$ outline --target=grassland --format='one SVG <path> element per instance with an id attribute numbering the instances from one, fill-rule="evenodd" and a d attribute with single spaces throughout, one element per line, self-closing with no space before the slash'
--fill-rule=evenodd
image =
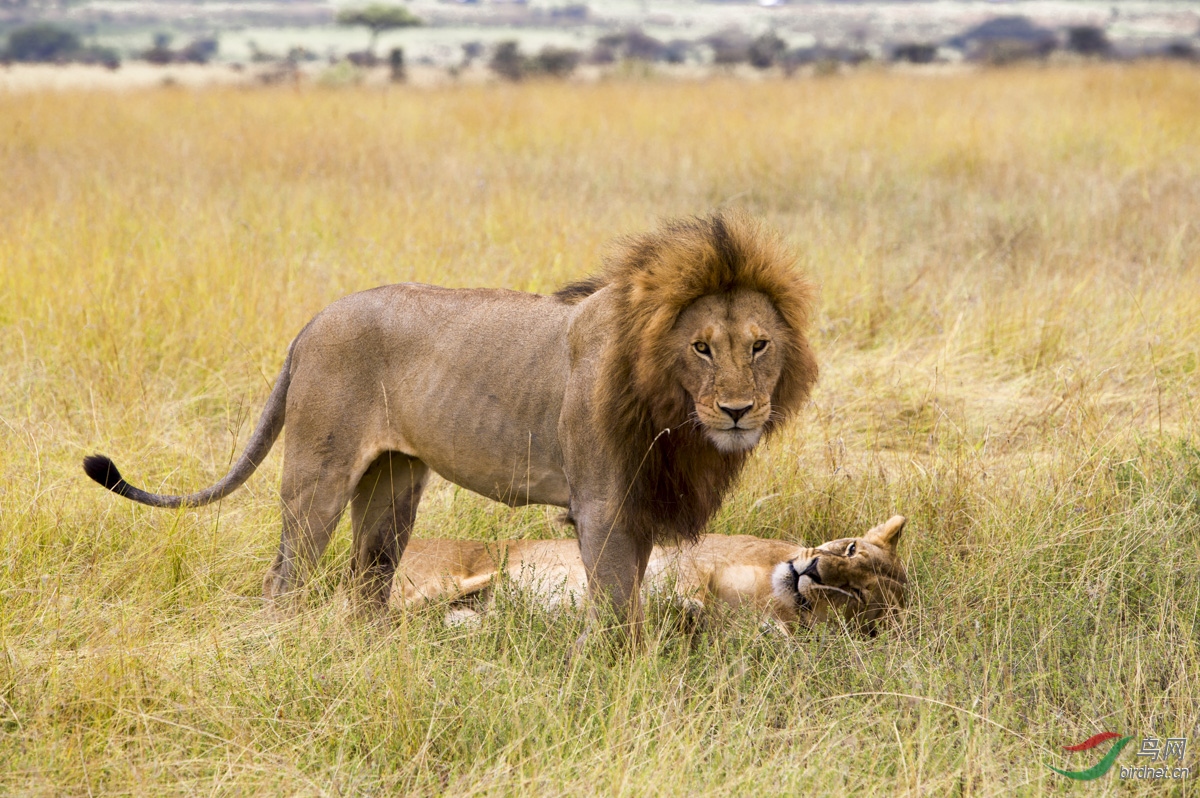
<path id="1" fill-rule="evenodd" d="M 883 74 L 789 82 L 539 84 L 438 90 L 232 90 L 0 95 L 0 794 L 642 794 L 1035 795 L 1067 793 L 1071 786 L 1042 763 L 1084 768 L 1098 758 L 1059 749 L 1102 730 L 1190 738 L 1185 764 L 1199 769 L 1200 721 L 1200 72 L 1179 67 L 1095 67 L 926 78 Z M 761 636 L 752 619 L 734 619 L 691 641 L 656 619 L 643 655 L 566 657 L 580 621 L 514 604 L 473 630 L 443 628 L 436 616 L 411 614 L 377 626 L 348 618 L 342 600 L 349 534 L 340 532 L 301 617 L 282 624 L 264 619 L 258 594 L 278 533 L 278 451 L 244 490 L 216 508 L 158 512 L 112 497 L 84 479 L 78 461 L 93 450 L 112 453 L 131 480 L 154 489 L 198 488 L 222 473 L 248 434 L 291 337 L 324 304 L 350 291 L 406 280 L 544 291 L 593 270 L 611 237 L 722 204 L 744 206 L 784 230 L 822 290 L 815 342 L 824 372 L 810 407 L 759 454 L 711 530 L 820 541 L 904 512 L 913 595 L 902 625 L 870 641 L 831 627 L 786 640 Z M 485 538 L 562 536 L 548 509 L 507 510 L 439 481 L 426 496 L 417 534 Z M 1187 784 L 1120 783 L 1112 774 L 1090 792 L 1182 795 Z"/>

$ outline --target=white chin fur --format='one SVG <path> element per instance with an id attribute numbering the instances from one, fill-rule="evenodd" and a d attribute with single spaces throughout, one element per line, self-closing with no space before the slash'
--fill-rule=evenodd
<path id="1" fill-rule="evenodd" d="M 745 451 L 754 447 L 761 438 L 761 429 L 739 429 L 719 430 L 709 428 L 707 432 L 709 438 L 720 451 L 730 453 Z"/>
<path id="2" fill-rule="evenodd" d="M 795 600 L 795 584 L 792 576 L 793 570 L 790 562 L 783 562 L 776 565 L 772 573 L 771 581 L 773 594 L 781 600 L 790 604 Z"/>

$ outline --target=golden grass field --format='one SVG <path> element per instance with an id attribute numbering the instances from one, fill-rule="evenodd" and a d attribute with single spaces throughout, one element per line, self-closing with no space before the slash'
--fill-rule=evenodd
<path id="1" fill-rule="evenodd" d="M 1068 794 L 1073 784 L 1045 767 L 1085 768 L 1100 757 L 1060 750 L 1100 731 L 1190 738 L 1184 765 L 1200 767 L 1200 70 L 1150 65 L 1018 69 L 936 77 L 870 72 L 840 78 L 752 83 L 639 81 L 418 89 L 229 89 L 0 95 L 0 795 L 176 794 L 1021 795 Z M 870 641 L 833 626 L 787 639 L 762 635 L 754 618 L 727 618 L 691 639 L 652 612 L 645 652 L 567 657 L 581 619 L 545 614 L 515 598 L 476 629 L 445 628 L 435 612 L 366 623 L 345 612 L 348 530 L 340 531 L 300 617 L 276 624 L 261 609 L 261 579 L 278 540 L 279 446 L 244 489 L 219 506 L 176 512 L 147 509 L 108 494 L 81 473 L 83 455 L 110 453 L 131 481 L 153 490 L 195 490 L 221 476 L 254 424 L 290 340 L 321 307 L 345 293 L 402 280 L 547 291 L 596 269 L 611 238 L 721 205 L 745 207 L 784 232 L 822 292 L 813 339 L 823 372 L 810 406 L 759 453 L 710 531 L 817 541 L 860 531 L 898 511 L 911 518 L 903 547 L 913 591 L 901 624 Z M 511 510 L 437 481 L 426 494 L 416 535 L 488 538 L 564 536 L 550 508 Z M 1102 794 L 1187 794 L 1189 782 L 1120 782 L 1115 771 L 1083 788 Z M 1135 743 L 1117 762 L 1136 766 Z"/>

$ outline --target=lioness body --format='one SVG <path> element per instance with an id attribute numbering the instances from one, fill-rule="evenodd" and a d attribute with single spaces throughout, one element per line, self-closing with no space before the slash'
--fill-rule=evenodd
<path id="1" fill-rule="evenodd" d="M 569 508 L 592 591 L 638 618 L 638 584 L 655 541 L 697 537 L 741 469 L 748 451 L 806 398 L 817 372 L 805 335 L 810 291 L 779 244 L 746 218 L 718 216 L 669 224 L 655 233 L 631 239 L 604 275 L 547 297 L 502 290 L 452 290 L 408 283 L 349 295 L 326 308 L 296 337 L 248 447 L 227 476 L 207 490 L 184 496 L 154 495 L 128 485 L 105 456 L 85 458 L 87 474 L 121 495 L 154 506 L 200 505 L 228 496 L 255 471 L 287 421 L 282 481 L 283 527 L 279 551 L 264 581 L 264 594 L 274 600 L 292 592 L 325 548 L 345 506 L 351 507 L 354 533 L 352 566 L 367 600 L 386 602 L 397 562 L 404 551 L 424 485 L 432 471 L 468 489 L 510 504 L 542 503 Z"/>
<path id="2" fill-rule="evenodd" d="M 904 605 L 906 573 L 896 549 L 906 519 L 896 516 L 859 537 L 839 539 L 811 548 L 780 540 L 744 535 L 704 535 L 694 544 L 653 547 L 642 585 L 643 592 L 666 594 L 690 611 L 698 611 L 711 601 L 758 610 L 786 627 L 825 619 L 831 609 L 843 609 L 848 620 L 870 630 L 878 619 Z M 548 607 L 582 603 L 588 580 L 576 540 L 511 540 L 490 542 L 417 538 L 410 542 L 398 571 L 391 601 L 398 606 L 420 607 L 433 603 L 455 604 L 472 597 L 487 604 L 500 577 Z M 458 612 L 473 613 L 469 607 Z"/>

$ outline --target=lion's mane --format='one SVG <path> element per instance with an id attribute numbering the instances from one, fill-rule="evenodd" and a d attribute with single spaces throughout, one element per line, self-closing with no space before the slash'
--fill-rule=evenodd
<path id="1" fill-rule="evenodd" d="M 575 303 L 609 286 L 613 289 L 617 336 L 606 344 L 593 400 L 608 423 L 599 428 L 600 442 L 620 468 L 627 491 L 620 511 L 633 514 L 633 529 L 661 538 L 697 539 L 747 460 L 745 452 L 721 453 L 692 421 L 691 399 L 676 377 L 679 353 L 668 344 L 668 336 L 680 314 L 698 298 L 743 290 L 760 292 L 772 302 L 788 333 L 778 344 L 783 349 L 783 370 L 772 394 L 772 414 L 763 431 L 768 436 L 804 402 L 817 378 L 818 368 L 806 337 L 814 291 L 796 268 L 796 257 L 779 237 L 741 213 L 718 212 L 711 215 L 669 222 L 655 231 L 621 239 L 601 274 L 567 286 L 555 294 L 562 302 Z"/>

